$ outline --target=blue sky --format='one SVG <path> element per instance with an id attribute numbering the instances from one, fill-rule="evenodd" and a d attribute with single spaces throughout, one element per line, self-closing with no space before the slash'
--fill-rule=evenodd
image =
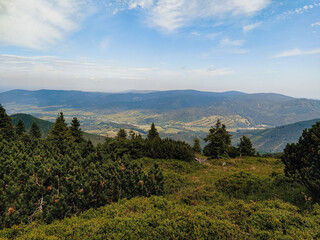
<path id="1" fill-rule="evenodd" d="M 228 91 L 233 90 L 251 93 L 256 92 L 275 92 L 297 97 L 320 98 L 320 0 L 276 1 L 272 0 L 84 0 L 1 0 L 0 5 L 0 90 L 21 89 L 66 89 L 113 92 L 132 89 L 146 90 L 193 89 L 208 91 Z"/>

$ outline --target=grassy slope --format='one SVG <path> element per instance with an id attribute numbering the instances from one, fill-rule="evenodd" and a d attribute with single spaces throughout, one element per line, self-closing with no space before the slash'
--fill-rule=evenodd
<path id="1" fill-rule="evenodd" d="M 0 238 L 33 239 L 204 239 L 208 238 L 221 239 L 313 239 L 320 238 L 320 208 L 318 204 L 313 205 L 305 192 L 304 187 L 291 182 L 282 175 L 283 166 L 278 159 L 243 158 L 242 159 L 220 160 L 208 160 L 211 166 L 204 166 L 197 163 L 186 163 L 173 160 L 160 160 L 142 159 L 137 161 L 143 163 L 147 171 L 155 160 L 163 170 L 165 178 L 166 193 L 165 197 L 137 198 L 121 201 L 95 210 L 91 209 L 75 217 L 53 222 L 47 225 L 40 222 L 35 222 L 30 225 L 22 225 L 0 231 Z M 223 161 L 226 165 L 222 166 Z"/>

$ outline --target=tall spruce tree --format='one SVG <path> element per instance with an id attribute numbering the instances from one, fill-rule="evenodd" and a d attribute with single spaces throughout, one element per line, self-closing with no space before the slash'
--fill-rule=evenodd
<path id="1" fill-rule="evenodd" d="M 221 123 L 222 122 L 218 119 L 216 124 L 215 127 L 211 127 L 209 130 L 209 133 L 205 139 L 203 140 L 209 143 L 204 147 L 204 151 L 203 151 L 206 156 L 208 156 L 216 158 L 224 156 L 227 156 L 231 146 L 231 136 L 227 130 L 225 125 Z"/>
<path id="2" fill-rule="evenodd" d="M 240 152 L 240 156 L 254 156 L 255 154 L 255 150 L 252 145 L 251 141 L 248 137 L 244 136 L 241 139 L 240 137 L 240 142 L 238 146 L 239 152 Z"/>
<path id="3" fill-rule="evenodd" d="M 193 149 L 195 153 L 197 153 L 201 154 L 202 151 L 200 143 L 200 139 L 197 137 L 194 138 L 194 142 Z"/>
<path id="4" fill-rule="evenodd" d="M 71 137 L 71 135 L 68 126 L 67 128 L 67 124 L 65 121 L 63 113 L 61 112 L 57 118 L 51 129 L 51 130 L 48 135 L 48 139 L 58 145 L 62 144 L 62 142 L 63 142 L 70 139 Z"/>
<path id="5" fill-rule="evenodd" d="M 74 139 L 74 140 L 76 143 L 80 143 L 84 141 L 83 135 L 83 131 L 82 133 L 80 126 L 80 123 L 76 117 L 74 117 L 71 123 L 70 130 L 71 134 Z"/>
<path id="6" fill-rule="evenodd" d="M 16 133 L 18 136 L 22 136 L 26 131 L 25 126 L 22 120 L 20 119 L 19 119 L 15 129 Z"/>
<path id="7" fill-rule="evenodd" d="M 2 137 L 8 140 L 13 139 L 14 137 L 14 129 L 10 116 L 9 117 L 6 113 L 6 110 L 3 108 L 1 104 L 0 105 L 0 135 L 2 135 Z"/>
<path id="8" fill-rule="evenodd" d="M 41 131 L 38 125 L 34 122 L 33 122 L 30 129 L 30 135 L 33 137 L 38 139 L 41 138 Z"/>
<path id="9" fill-rule="evenodd" d="M 159 133 L 158 132 L 156 128 L 154 122 L 153 124 L 152 122 L 151 127 L 148 133 L 147 138 L 147 139 L 151 141 L 153 140 L 160 139 Z"/>
<path id="10" fill-rule="evenodd" d="M 121 141 L 126 139 L 127 137 L 127 131 L 126 133 L 125 129 L 121 128 L 117 134 L 117 137 L 116 137 L 118 141 Z"/>

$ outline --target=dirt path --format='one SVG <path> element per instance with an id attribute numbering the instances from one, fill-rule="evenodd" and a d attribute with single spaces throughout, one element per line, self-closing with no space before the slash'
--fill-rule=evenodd
<path id="1" fill-rule="evenodd" d="M 199 158 L 195 158 L 195 160 L 204 165 L 210 166 L 212 165 L 206 162 L 206 159 Z"/>

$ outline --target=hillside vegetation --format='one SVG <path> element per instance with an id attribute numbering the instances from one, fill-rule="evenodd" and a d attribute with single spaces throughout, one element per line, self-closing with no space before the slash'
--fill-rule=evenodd
<path id="1" fill-rule="evenodd" d="M 298 143 L 286 146 L 282 159 L 256 157 L 250 139 L 242 137 L 238 148 L 231 145 L 231 136 L 225 125 L 218 120 L 214 126 L 210 128 L 205 140 L 207 144 L 203 151 L 207 156 L 202 156 L 198 138 L 193 147 L 184 142 L 161 138 L 153 122 L 146 138 L 132 131 L 128 133 L 121 128 L 115 138 L 106 137 L 103 144 L 94 145 L 83 137 L 79 122 L 75 116 L 68 126 L 61 112 L 45 138 L 41 138 L 40 129 L 34 122 L 29 132 L 25 132 L 22 120 L 15 126 L 0 104 L 0 239 L 7 239 L 320 239 L 320 221 L 319 190 L 320 172 L 318 167 L 320 152 L 320 122 L 304 131 Z"/>
<path id="2" fill-rule="evenodd" d="M 39 127 L 42 133 L 42 137 L 46 137 L 51 129 L 54 123 L 49 121 L 43 120 L 28 114 L 14 114 L 10 116 L 12 120 L 12 123 L 16 126 L 20 118 L 22 120 L 25 126 L 26 130 L 30 130 L 32 123 L 35 122 Z M 83 133 L 83 137 L 88 140 L 90 140 L 95 146 L 99 143 L 103 143 L 105 138 L 105 137 L 97 135 L 84 132 Z"/>
<path id="3" fill-rule="evenodd" d="M 0 236 L 4 239 L 142 239 L 268 239 L 316 239 L 320 237 L 320 205 L 312 203 L 304 187 L 283 176 L 283 164 L 278 159 L 252 158 L 243 158 L 228 160 L 208 160 L 209 165 L 204 166 L 195 162 L 183 163 L 176 160 L 156 160 L 143 158 L 134 162 L 143 164 L 147 170 L 155 161 L 163 171 L 165 191 L 165 197 L 138 198 L 124 199 L 96 210 L 91 209 L 77 216 L 54 222 L 48 225 L 39 220 L 29 225 L 21 225 L 0 231 Z"/>
<path id="4" fill-rule="evenodd" d="M 309 128 L 313 125 L 320 121 L 320 119 L 313 119 L 313 120 L 298 122 L 293 124 L 281 126 L 275 128 L 271 128 L 263 130 L 244 131 L 240 131 L 236 133 L 233 133 L 234 144 L 239 143 L 239 139 L 243 134 L 249 137 L 257 151 L 264 153 L 271 153 L 282 152 L 288 143 L 296 143 L 298 140 L 303 130 Z"/>

